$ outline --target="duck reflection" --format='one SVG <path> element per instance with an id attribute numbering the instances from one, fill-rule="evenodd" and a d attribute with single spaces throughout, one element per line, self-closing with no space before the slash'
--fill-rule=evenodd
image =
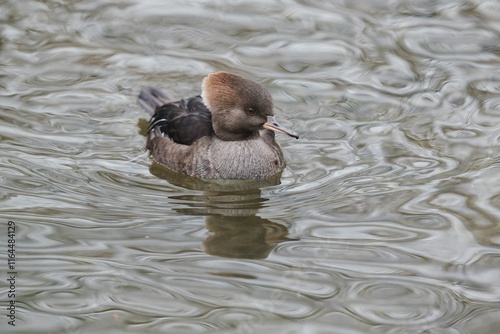
<path id="1" fill-rule="evenodd" d="M 200 215 L 205 216 L 205 223 L 210 234 L 203 243 L 204 250 L 207 254 L 224 257 L 234 258 L 265 259 L 275 246 L 281 242 L 295 240 L 287 237 L 288 229 L 284 226 L 262 218 L 257 215 L 258 211 L 264 204 L 267 199 L 261 197 L 261 187 L 279 184 L 279 175 L 273 179 L 263 180 L 246 180 L 242 181 L 224 180 L 203 180 L 194 178 L 172 171 L 157 163 L 153 163 L 150 168 L 151 174 L 166 180 L 171 184 L 194 190 L 203 190 L 203 195 L 170 196 L 174 199 L 182 200 L 189 207 L 176 209 L 178 212 L 188 215 Z"/>

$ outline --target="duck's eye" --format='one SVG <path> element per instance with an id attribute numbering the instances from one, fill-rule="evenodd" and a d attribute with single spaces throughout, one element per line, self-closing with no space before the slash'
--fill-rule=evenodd
<path id="1" fill-rule="evenodd" d="M 256 112 L 254 108 L 248 107 L 250 108 L 246 108 L 246 112 L 248 115 L 252 115 L 251 116 L 256 114 Z"/>

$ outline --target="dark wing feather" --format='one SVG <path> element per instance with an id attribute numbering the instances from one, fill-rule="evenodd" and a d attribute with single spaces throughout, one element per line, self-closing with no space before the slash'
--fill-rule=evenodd
<path id="1" fill-rule="evenodd" d="M 165 104 L 156 109 L 154 116 L 152 117 L 148 131 L 158 131 L 162 134 L 170 138 L 177 143 L 186 145 L 190 145 L 200 138 L 206 136 L 211 136 L 213 133 L 211 118 L 211 114 L 203 102 L 201 96 L 198 96 L 186 99 L 175 102 Z"/>

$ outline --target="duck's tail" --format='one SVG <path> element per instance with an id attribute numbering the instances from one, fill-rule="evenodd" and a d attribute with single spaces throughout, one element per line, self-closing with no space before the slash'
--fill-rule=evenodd
<path id="1" fill-rule="evenodd" d="M 157 109 L 165 104 L 172 102 L 169 96 L 163 92 L 153 87 L 150 87 L 145 90 L 141 91 L 138 97 L 138 104 L 144 109 L 152 116 L 154 115 Z"/>

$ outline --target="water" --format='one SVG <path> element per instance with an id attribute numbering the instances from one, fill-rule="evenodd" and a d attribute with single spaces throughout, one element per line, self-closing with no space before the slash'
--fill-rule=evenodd
<path id="1" fill-rule="evenodd" d="M 1 302 L 4 313 L 9 301 L 6 258 L 8 221 L 16 222 L 16 327 L 10 326 L 5 315 L 0 318 L 1 332 L 38 333 L 429 333 L 498 333 L 500 314 L 500 72 L 499 3 L 495 1 L 298 1 L 110 1 L 43 1 L 25 0 L 0 3 L 1 36 L 0 51 L 0 209 L 2 260 Z M 279 136 L 288 164 L 279 184 L 205 183 L 177 176 L 150 162 L 141 130 L 146 116 L 135 103 L 140 88 L 155 85 L 180 98 L 199 93 L 201 78 L 215 70 L 229 71 L 262 82 L 274 96 L 278 117 L 301 135 L 300 140 Z"/>

